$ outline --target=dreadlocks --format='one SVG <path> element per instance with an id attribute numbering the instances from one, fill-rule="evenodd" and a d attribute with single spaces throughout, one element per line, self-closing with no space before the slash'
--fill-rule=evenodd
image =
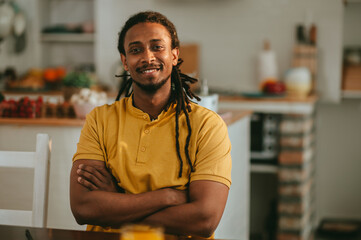
<path id="1" fill-rule="evenodd" d="M 194 98 L 199 101 L 201 99 L 190 90 L 190 85 L 198 81 L 197 79 L 188 76 L 182 73 L 179 68 L 183 61 L 182 59 L 178 59 L 177 65 L 173 66 L 171 75 L 172 91 L 171 96 L 167 105 L 168 106 L 172 103 L 176 104 L 175 123 L 175 128 L 176 148 L 180 166 L 178 177 L 182 177 L 183 165 L 183 161 L 181 156 L 179 140 L 179 117 L 182 111 L 185 115 L 188 129 L 188 134 L 186 140 L 185 149 L 184 149 L 186 158 L 192 172 L 195 172 L 190 158 L 188 149 L 192 132 L 189 116 L 189 112 L 191 112 L 190 100 Z M 164 26 L 168 31 L 171 37 L 172 49 L 179 47 L 179 42 L 175 26 L 164 16 L 157 12 L 148 11 L 146 12 L 141 12 L 132 16 L 125 24 L 119 34 L 118 45 L 118 51 L 125 56 L 124 42 L 125 36 L 128 30 L 136 24 L 148 22 L 153 23 L 158 23 Z M 124 74 L 116 77 L 123 77 L 123 79 L 116 101 L 120 100 L 121 94 L 128 98 L 132 93 L 132 89 L 131 89 L 133 81 L 129 75 Z"/>

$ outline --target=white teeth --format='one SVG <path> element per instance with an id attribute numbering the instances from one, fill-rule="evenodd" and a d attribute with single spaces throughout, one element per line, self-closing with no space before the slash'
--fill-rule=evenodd
<path id="1" fill-rule="evenodd" d="M 151 69 L 143 71 L 145 73 L 151 73 L 157 71 L 156 69 Z"/>

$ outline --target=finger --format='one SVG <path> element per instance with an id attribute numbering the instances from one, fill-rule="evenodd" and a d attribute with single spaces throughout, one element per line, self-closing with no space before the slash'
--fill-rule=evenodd
<path id="1" fill-rule="evenodd" d="M 92 173 L 101 181 L 108 184 L 115 181 L 116 183 L 115 179 L 111 173 L 106 167 L 100 166 L 87 166 L 84 164 L 80 164 L 82 165 L 81 168 L 84 169 L 84 170 Z"/>
<path id="2" fill-rule="evenodd" d="M 80 164 L 79 167 L 80 170 L 84 172 L 87 172 L 91 174 L 96 177 L 99 181 L 104 182 L 106 181 L 106 179 L 103 174 L 99 172 L 99 169 L 95 168 L 95 167 L 83 164 Z"/>
<path id="3" fill-rule="evenodd" d="M 106 167 L 96 166 L 95 167 L 101 175 L 102 174 L 105 178 L 110 179 L 111 179 L 113 175 L 112 175 L 110 170 Z"/>
<path id="4" fill-rule="evenodd" d="M 95 185 L 85 179 L 81 177 L 78 177 L 78 183 L 87 188 L 88 190 L 93 191 L 98 189 Z"/>
<path id="5" fill-rule="evenodd" d="M 78 175 L 89 182 L 90 182 L 94 185 L 98 187 L 100 187 L 102 185 L 102 181 L 96 177 L 96 176 L 91 173 L 88 172 L 81 169 L 78 169 L 77 172 Z"/>

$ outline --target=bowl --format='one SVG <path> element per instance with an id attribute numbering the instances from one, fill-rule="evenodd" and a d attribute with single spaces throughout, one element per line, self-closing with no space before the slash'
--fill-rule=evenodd
<path id="1" fill-rule="evenodd" d="M 74 110 L 76 114 L 77 118 L 84 119 L 85 119 L 87 114 L 91 112 L 95 107 L 100 106 L 95 104 L 94 104 L 86 102 L 84 103 L 75 103 L 73 104 Z"/>

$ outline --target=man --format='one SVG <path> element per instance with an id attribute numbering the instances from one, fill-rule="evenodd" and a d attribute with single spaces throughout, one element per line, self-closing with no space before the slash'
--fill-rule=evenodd
<path id="1" fill-rule="evenodd" d="M 191 102 L 189 98 L 197 97 L 190 91 L 188 83 L 195 80 L 179 72 L 179 43 L 175 27 L 166 17 L 156 12 L 142 12 L 133 16 L 127 21 L 119 35 L 118 48 L 125 70 L 129 72 L 131 78 L 122 86 L 120 91 L 125 97 L 111 105 L 106 105 L 96 108 L 87 116 L 73 160 L 70 183 L 70 196 L 72 212 L 79 224 L 89 224 L 87 229 L 97 231 L 119 231 L 119 227 L 125 223 L 140 223 L 163 226 L 167 233 L 181 235 L 193 235 L 208 237 L 213 234 L 221 218 L 227 199 L 230 184 L 231 162 L 230 151 L 231 147 L 225 123 L 217 114 Z"/>

